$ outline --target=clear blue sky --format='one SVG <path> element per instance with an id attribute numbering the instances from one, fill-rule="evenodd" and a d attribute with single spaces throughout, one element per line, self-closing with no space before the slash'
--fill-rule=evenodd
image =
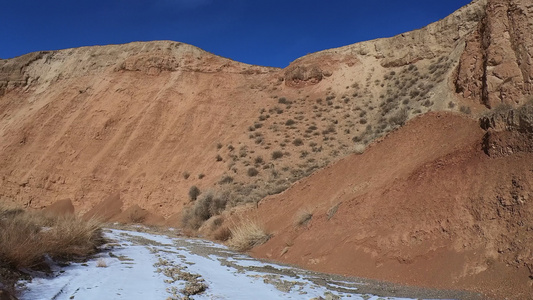
<path id="1" fill-rule="evenodd" d="M 293 60 L 308 53 L 382 37 L 387 37 L 422 27 L 443 18 L 470 1 L 462 0 L 431 1 L 425 0 L 383 0 L 379 1 L 363 0 L 162 0 L 5 0 L 0 7 L 0 58 L 9 58 L 40 50 L 52 50 L 83 46 L 127 43 L 133 41 L 172 40 L 191 44 L 213 53 L 239 61 L 259 65 L 285 67 Z"/>

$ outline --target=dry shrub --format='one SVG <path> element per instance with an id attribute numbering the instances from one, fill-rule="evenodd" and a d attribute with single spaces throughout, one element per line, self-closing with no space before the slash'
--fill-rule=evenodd
<path id="1" fill-rule="evenodd" d="M 354 149 L 354 153 L 358 154 L 362 154 L 366 150 L 366 146 L 362 143 L 357 143 L 356 145 L 355 143 Z"/>
<path id="2" fill-rule="evenodd" d="M 295 225 L 298 226 L 302 226 L 308 224 L 311 219 L 312 219 L 313 213 L 308 209 L 301 209 L 297 214 L 295 220 Z"/>
<path id="3" fill-rule="evenodd" d="M 237 225 L 230 229 L 231 233 L 231 238 L 228 243 L 229 247 L 238 251 L 246 251 L 251 249 L 256 246 L 263 244 L 269 240 L 272 235 L 266 232 L 264 228 L 256 221 L 250 220 L 246 220 Z"/>
<path id="4" fill-rule="evenodd" d="M 199 188 L 196 186 L 194 185 L 190 187 L 188 194 L 191 201 L 195 201 L 201 193 Z"/>
<path id="5" fill-rule="evenodd" d="M 80 256 L 81 257 L 86 256 L 95 252 L 97 246 L 102 243 L 101 231 L 98 221 L 94 219 L 83 221 L 74 217 L 62 217 L 57 219 L 57 223 L 49 230 L 43 232 L 43 237 L 49 246 L 48 254 L 55 258 L 70 259 Z"/>
<path id="6" fill-rule="evenodd" d="M 230 239 L 231 237 L 231 231 L 228 227 L 224 226 L 221 226 L 213 232 L 213 238 L 218 241 L 226 241 Z"/>
<path id="7" fill-rule="evenodd" d="M 255 168 L 252 167 L 248 169 L 247 172 L 247 173 L 249 177 L 253 177 L 259 174 L 259 171 Z"/>
<path id="8" fill-rule="evenodd" d="M 99 223 L 94 220 L 85 221 L 72 216 L 58 217 L 45 214 L 41 212 L 28 212 L 0 209 L 0 264 L 12 268 L 31 268 L 42 263 L 46 254 L 53 258 L 65 260 L 87 256 L 96 252 L 97 246 L 103 242 Z"/>
<path id="9" fill-rule="evenodd" d="M 393 125 L 394 126 L 403 126 L 407 120 L 409 115 L 409 112 L 404 108 L 394 114 L 393 116 L 389 118 L 389 123 Z"/>
<path id="10" fill-rule="evenodd" d="M 97 261 L 97 265 L 95 266 L 102 268 L 106 268 L 108 266 L 106 262 L 103 258 L 99 258 Z"/>
<path id="11" fill-rule="evenodd" d="M 204 222 L 213 216 L 218 215 L 223 212 L 232 194 L 228 191 L 222 191 L 216 194 L 210 191 L 200 196 L 194 203 L 194 205 L 185 209 L 182 214 L 182 223 L 183 227 L 194 229 L 198 229 Z"/>
<path id="12" fill-rule="evenodd" d="M 330 208 L 327 212 L 327 220 L 330 220 L 335 215 L 338 210 L 339 207 L 342 202 L 340 202 L 330 207 Z"/>

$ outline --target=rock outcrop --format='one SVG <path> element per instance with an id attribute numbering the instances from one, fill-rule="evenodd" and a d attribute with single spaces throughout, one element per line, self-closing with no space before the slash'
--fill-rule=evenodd
<path id="1" fill-rule="evenodd" d="M 514 109 L 509 106 L 505 107 L 501 107 L 485 116 L 480 119 L 481 127 L 487 131 L 483 141 L 483 149 L 490 157 L 498 157 L 511 155 L 520 152 L 533 152 L 533 105 L 529 104 Z"/>
<path id="2" fill-rule="evenodd" d="M 489 108 L 493 108 L 501 104 L 507 104 L 515 106 L 525 103 L 532 93 L 533 67 L 532 63 L 533 47 L 533 4 L 529 1 L 505 0 L 490 0 L 487 5 L 484 16 L 474 32 L 469 35 L 457 71 L 455 82 L 456 89 L 459 94 L 466 98 L 484 105 Z"/>

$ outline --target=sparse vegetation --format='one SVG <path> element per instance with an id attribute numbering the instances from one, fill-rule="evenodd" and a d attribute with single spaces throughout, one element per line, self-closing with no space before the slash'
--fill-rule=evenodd
<path id="1" fill-rule="evenodd" d="M 260 165 L 258 164 L 263 164 L 264 162 L 263 158 L 261 156 L 257 156 L 254 161 L 256 163 L 254 164 Z"/>
<path id="2" fill-rule="evenodd" d="M 212 191 L 208 191 L 202 195 L 195 201 L 193 206 L 186 208 L 182 213 L 182 225 L 187 228 L 197 229 L 201 226 L 203 222 L 207 220 L 213 216 L 220 214 L 226 207 L 229 197 L 229 192 L 225 191 L 218 194 L 213 193 Z"/>
<path id="3" fill-rule="evenodd" d="M 255 168 L 252 167 L 248 169 L 247 172 L 248 176 L 253 177 L 258 175 L 259 173 L 259 171 Z"/>
<path id="4" fill-rule="evenodd" d="M 273 152 L 272 153 L 272 159 L 276 160 L 277 159 L 282 158 L 284 154 L 283 153 L 282 151 L 277 150 Z"/>
<path id="5" fill-rule="evenodd" d="M 402 109 L 396 113 L 391 117 L 389 119 L 390 124 L 391 124 L 394 126 L 400 126 L 404 125 L 408 118 L 408 114 L 409 116 L 407 109 Z"/>
<path id="6" fill-rule="evenodd" d="M 188 193 L 189 197 L 190 200 L 193 201 L 197 200 L 197 198 L 200 194 L 200 190 L 197 186 L 193 185 L 195 186 L 191 186 Z"/>
<path id="7" fill-rule="evenodd" d="M 330 220 L 335 215 L 338 210 L 339 207 L 341 203 L 340 202 L 336 204 L 331 207 L 327 212 L 327 219 Z"/>
<path id="8" fill-rule="evenodd" d="M 219 181 L 219 184 L 227 184 L 232 183 L 234 179 L 233 178 L 233 177 L 226 175 L 227 176 L 223 176 Z"/>
<path id="9" fill-rule="evenodd" d="M 290 126 L 295 124 L 296 122 L 292 119 L 288 119 L 285 123 L 286 126 Z"/>
<path id="10" fill-rule="evenodd" d="M 298 146 L 304 145 L 303 144 L 303 140 L 301 138 L 297 138 L 293 141 L 293 145 Z"/>
<path id="11" fill-rule="evenodd" d="M 22 268 L 31 269 L 43 263 L 46 255 L 59 260 L 68 260 L 86 257 L 97 251 L 97 246 L 103 243 L 99 222 L 95 220 L 84 221 L 73 216 L 64 216 L 60 217 L 39 212 L 28 212 L 18 209 L 9 209 L 0 207 L 0 267 L 17 269 Z"/>
<path id="12" fill-rule="evenodd" d="M 96 266 L 102 268 L 106 268 L 107 266 L 107 264 L 105 260 L 106 259 L 100 258 L 97 261 L 97 262 Z"/>
<path id="13" fill-rule="evenodd" d="M 460 108 L 460 112 L 464 113 L 465 114 L 469 114 L 467 115 L 471 114 L 471 110 L 470 107 L 465 106 L 461 106 Z"/>
<path id="14" fill-rule="evenodd" d="M 313 213 L 308 209 L 303 209 L 299 211 L 296 216 L 295 223 L 296 226 L 302 226 L 308 224 L 312 218 L 313 217 Z"/>

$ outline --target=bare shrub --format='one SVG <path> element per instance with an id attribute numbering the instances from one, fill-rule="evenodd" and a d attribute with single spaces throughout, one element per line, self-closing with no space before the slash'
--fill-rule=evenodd
<path id="1" fill-rule="evenodd" d="M 297 138 L 293 141 L 293 145 L 298 146 L 304 145 L 303 144 L 303 140 L 301 138 Z"/>
<path id="2" fill-rule="evenodd" d="M 389 118 L 389 123 L 393 125 L 394 126 L 400 126 L 404 125 L 408 118 L 409 113 L 408 113 L 407 109 L 402 109 Z"/>
<path id="3" fill-rule="evenodd" d="M 232 183 L 234 179 L 233 178 L 233 177 L 226 175 L 227 176 L 223 176 L 219 181 L 219 184 L 227 184 Z"/>
<path id="4" fill-rule="evenodd" d="M 291 102 L 284 97 L 280 97 L 278 100 L 279 105 L 280 104 L 284 104 L 288 105 L 292 103 L 293 102 Z"/>
<path id="5" fill-rule="evenodd" d="M 99 258 L 97 261 L 96 267 L 97 265 L 97 267 L 106 268 L 108 266 L 106 262 L 103 258 Z"/>
<path id="6" fill-rule="evenodd" d="M 285 123 L 286 126 L 290 126 L 295 124 L 296 122 L 292 119 L 288 119 Z"/>
<path id="7" fill-rule="evenodd" d="M 460 108 L 460 112 L 464 113 L 465 114 L 469 114 L 467 115 L 471 114 L 471 108 L 466 106 L 461 106 Z"/>
<path id="8" fill-rule="evenodd" d="M 103 241 L 99 224 L 96 220 L 84 221 L 74 217 L 59 217 L 47 215 L 41 212 L 22 212 L 14 213 L 0 209 L 0 266 L 15 268 L 31 268 L 43 262 L 45 255 L 58 259 L 66 260 L 78 257 L 85 257 L 96 252 L 97 248 Z"/>
<path id="9" fill-rule="evenodd" d="M 258 175 L 259 171 L 255 168 L 252 167 L 247 170 L 247 175 L 251 177 L 253 177 L 257 175 Z"/>
<path id="10" fill-rule="evenodd" d="M 282 151 L 278 150 L 277 150 L 273 152 L 272 153 L 272 159 L 278 159 L 282 157 L 284 156 L 282 155 L 284 155 Z"/>
<path id="11" fill-rule="evenodd" d="M 330 208 L 327 212 L 327 219 L 330 220 L 335 215 L 338 210 L 339 206 L 340 206 L 341 202 L 340 202 L 336 204 Z"/>
<path id="12" fill-rule="evenodd" d="M 230 239 L 231 237 L 231 231 L 228 227 L 224 226 L 223 226 L 221 227 L 220 227 L 216 230 L 215 230 L 213 234 L 213 238 L 218 241 L 226 241 Z"/>
<path id="13" fill-rule="evenodd" d="M 312 219 L 313 213 L 308 209 L 301 209 L 297 214 L 295 220 L 295 225 L 298 226 L 302 226 L 308 224 L 311 219 Z"/>
<path id="14" fill-rule="evenodd" d="M 229 198 L 229 192 L 224 191 L 216 195 L 213 192 L 209 191 L 200 196 L 195 202 L 193 206 L 186 208 L 182 213 L 182 226 L 188 228 L 197 229 L 207 220 L 213 216 L 218 215 L 225 209 Z"/>
<path id="15" fill-rule="evenodd" d="M 354 153 L 358 154 L 362 154 L 366 150 L 366 146 L 362 143 L 356 143 L 354 147 Z"/>
<path id="16" fill-rule="evenodd" d="M 228 242 L 229 247 L 236 250 L 241 251 L 246 251 L 251 249 L 256 246 L 263 244 L 269 240 L 272 235 L 266 232 L 266 230 L 256 221 L 246 220 L 230 229 L 232 238 Z"/>
<path id="17" fill-rule="evenodd" d="M 194 185 L 190 187 L 188 194 L 191 201 L 193 201 L 197 199 L 197 198 L 200 194 L 200 189 L 196 186 Z"/>

